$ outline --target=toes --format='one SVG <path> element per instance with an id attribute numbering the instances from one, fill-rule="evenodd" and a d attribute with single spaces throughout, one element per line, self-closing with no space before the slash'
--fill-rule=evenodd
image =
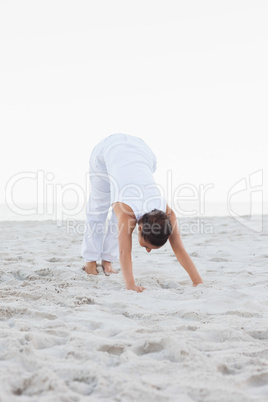
<path id="1" fill-rule="evenodd" d="M 119 272 L 114 270 L 115 269 L 112 269 L 108 270 L 110 269 L 104 270 L 106 269 L 102 266 L 103 271 L 106 276 L 110 276 L 112 274 L 116 274 Z"/>

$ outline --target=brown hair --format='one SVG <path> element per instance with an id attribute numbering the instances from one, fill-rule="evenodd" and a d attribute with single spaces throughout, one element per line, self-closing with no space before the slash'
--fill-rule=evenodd
<path id="1" fill-rule="evenodd" d="M 146 241 L 152 245 L 159 247 L 163 246 L 166 242 L 168 238 L 172 231 L 172 227 L 170 219 L 168 215 L 162 211 L 155 209 L 150 212 L 145 214 L 139 219 L 138 224 L 142 224 L 141 235 L 144 239 Z"/>

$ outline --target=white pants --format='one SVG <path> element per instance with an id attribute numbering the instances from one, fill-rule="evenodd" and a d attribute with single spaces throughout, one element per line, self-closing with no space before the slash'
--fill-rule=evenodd
<path id="1" fill-rule="evenodd" d="M 86 220 L 86 225 L 81 250 L 81 254 L 86 262 L 93 261 L 97 261 L 101 259 L 107 261 L 114 261 L 118 259 L 119 255 L 119 250 L 117 234 L 117 219 L 113 211 L 108 223 L 106 221 L 111 203 L 110 190 L 110 183 L 109 178 L 105 164 L 101 163 L 98 158 L 99 150 L 103 142 L 100 142 L 93 150 L 90 159 L 90 193 L 87 205 Z"/>

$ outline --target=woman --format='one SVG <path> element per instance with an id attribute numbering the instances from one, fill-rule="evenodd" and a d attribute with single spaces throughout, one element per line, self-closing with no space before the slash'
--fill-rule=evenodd
<path id="1" fill-rule="evenodd" d="M 185 250 L 180 237 L 175 214 L 161 195 L 153 177 L 156 167 L 156 158 L 154 154 L 143 140 L 133 136 L 122 134 L 113 134 L 102 141 L 93 149 L 90 159 L 90 175 L 91 191 L 87 206 L 86 226 L 81 251 L 86 262 L 83 268 L 88 274 L 97 275 L 97 261 L 101 258 L 103 271 L 107 276 L 115 272 L 111 264 L 119 257 L 121 269 L 125 283 L 126 289 L 141 292 L 146 288 L 136 285 L 133 274 L 131 254 L 132 248 L 132 232 L 138 222 L 138 239 L 141 246 L 145 248 L 147 252 L 161 247 L 168 239 L 178 260 L 188 273 L 195 287 L 203 282 L 192 260 Z M 106 228 L 105 224 L 110 206 L 112 206 L 112 215 Z"/>

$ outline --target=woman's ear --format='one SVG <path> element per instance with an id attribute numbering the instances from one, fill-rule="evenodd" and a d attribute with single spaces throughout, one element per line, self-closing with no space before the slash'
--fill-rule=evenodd
<path id="1" fill-rule="evenodd" d="M 142 227 L 141 223 L 138 227 L 138 230 L 141 231 Z"/>

